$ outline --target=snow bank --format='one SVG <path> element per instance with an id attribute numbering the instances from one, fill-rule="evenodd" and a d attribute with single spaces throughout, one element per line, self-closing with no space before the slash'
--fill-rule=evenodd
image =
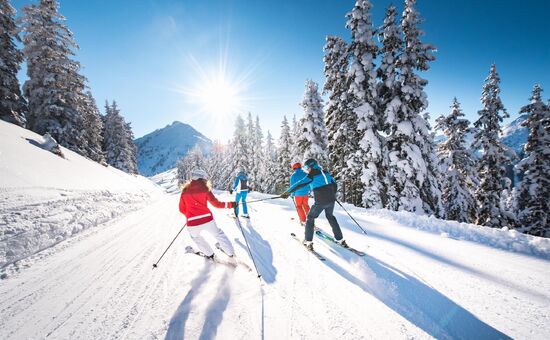
<path id="1" fill-rule="evenodd" d="M 164 189 L 167 193 L 176 193 L 180 191 L 178 184 L 177 175 L 177 168 L 174 168 L 167 171 L 161 173 L 154 176 L 150 177 L 150 180 Z"/>
<path id="2" fill-rule="evenodd" d="M 521 233 L 514 230 L 500 229 L 481 226 L 473 224 L 461 223 L 454 221 L 448 221 L 439 219 L 432 216 L 426 216 L 402 211 L 398 212 L 390 211 L 383 209 L 371 209 L 367 211 L 360 211 L 359 208 L 351 207 L 349 208 L 360 215 L 367 215 L 379 217 L 399 224 L 405 226 L 442 235 L 443 237 L 447 237 L 480 243 L 489 246 L 509 251 L 541 257 L 546 259 L 550 259 L 550 239 L 538 237 Z"/>
<path id="3" fill-rule="evenodd" d="M 107 222 L 119 216 L 142 207 L 152 199 L 162 194 L 162 190 L 146 178 L 127 174 L 111 167 L 107 167 L 87 159 L 65 148 L 61 148 L 65 158 L 60 157 L 41 148 L 45 141 L 43 137 L 30 131 L 0 120 L 0 203 L 0 269 L 5 277 L 6 267 L 39 252 L 52 246 L 84 230 Z"/>

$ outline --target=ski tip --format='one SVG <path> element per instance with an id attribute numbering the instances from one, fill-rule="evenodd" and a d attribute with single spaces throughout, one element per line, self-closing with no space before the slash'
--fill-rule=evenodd
<path id="1" fill-rule="evenodd" d="M 261 279 L 262 275 L 260 273 L 257 277 L 260 279 Z"/>

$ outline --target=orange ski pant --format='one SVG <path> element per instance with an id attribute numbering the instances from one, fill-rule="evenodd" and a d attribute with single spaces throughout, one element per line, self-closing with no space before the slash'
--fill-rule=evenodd
<path id="1" fill-rule="evenodd" d="M 299 216 L 300 222 L 306 222 L 306 218 L 308 213 L 309 213 L 310 209 L 308 202 L 308 198 L 307 194 L 306 196 L 294 196 L 294 198 L 296 205 L 297 212 Z"/>

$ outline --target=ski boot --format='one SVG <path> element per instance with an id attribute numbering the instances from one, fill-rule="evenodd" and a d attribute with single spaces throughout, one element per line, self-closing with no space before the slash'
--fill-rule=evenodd
<path id="1" fill-rule="evenodd" d="M 311 241 L 304 241 L 303 244 L 309 252 L 310 251 L 314 251 L 313 244 L 313 242 Z"/>
<path id="2" fill-rule="evenodd" d="M 349 246 L 344 239 L 340 239 L 342 240 L 337 240 L 336 242 L 341 245 L 341 246 L 345 248 L 349 248 Z"/>

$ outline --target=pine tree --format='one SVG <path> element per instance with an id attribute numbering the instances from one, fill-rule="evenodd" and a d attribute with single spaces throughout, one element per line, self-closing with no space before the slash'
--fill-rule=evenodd
<path id="1" fill-rule="evenodd" d="M 277 174 L 275 173 L 278 169 L 278 159 L 277 150 L 274 143 L 273 138 L 269 130 L 268 130 L 266 138 L 265 148 L 263 154 L 264 158 L 261 164 L 261 176 L 263 180 L 262 188 L 263 192 L 272 194 L 276 193 Z"/>
<path id="2" fill-rule="evenodd" d="M 357 130 L 352 132 L 359 142 L 359 147 L 355 152 L 351 153 L 347 161 L 348 166 L 351 170 L 351 176 L 360 179 L 360 185 L 355 189 L 361 192 L 361 200 L 351 202 L 370 208 L 382 208 L 383 204 L 382 199 L 385 190 L 383 186 L 384 181 L 383 156 L 384 141 L 379 132 L 381 120 L 376 101 L 377 96 L 376 87 L 376 71 L 374 61 L 378 52 L 378 48 L 374 39 L 375 31 L 370 17 L 371 3 L 365 0 L 358 0 L 351 12 L 347 14 L 348 19 L 347 26 L 351 30 L 352 40 L 350 48 L 351 62 L 348 78 L 349 84 L 349 94 L 348 106 L 357 117 Z"/>
<path id="3" fill-rule="evenodd" d="M 253 129 L 253 133 L 250 139 L 250 144 L 254 144 L 253 153 L 251 154 L 252 162 L 252 167 L 250 171 L 253 174 L 252 179 L 255 186 L 254 190 L 265 192 L 265 179 L 263 176 L 264 172 L 262 171 L 263 163 L 265 159 L 263 143 L 263 132 L 261 128 L 258 115 L 256 116 L 255 123 Z"/>
<path id="4" fill-rule="evenodd" d="M 84 136 L 85 142 L 85 156 L 97 162 L 101 163 L 105 163 L 105 156 L 102 148 L 103 140 L 103 123 L 96 104 L 95 100 L 89 90 L 84 97 L 85 101 L 83 103 L 84 105 L 81 110 L 83 115 Z"/>
<path id="5" fill-rule="evenodd" d="M 125 122 L 124 118 L 120 115 L 120 111 L 117 106 L 114 100 L 111 106 L 106 103 L 106 114 L 104 118 L 103 145 L 103 150 L 108 164 L 120 170 L 133 174 L 137 173 L 136 148 L 133 139 L 133 133 L 130 124 Z"/>
<path id="6" fill-rule="evenodd" d="M 325 119 L 327 128 L 329 161 L 331 173 L 338 182 L 343 178 L 343 173 L 346 166 L 346 159 L 349 158 L 348 151 L 345 147 L 349 132 L 345 123 L 345 117 L 347 113 L 345 105 L 347 98 L 347 73 L 349 61 L 348 44 L 342 39 L 335 36 L 327 36 L 324 49 L 325 53 L 324 62 L 324 73 L 326 81 L 323 90 L 323 94 L 328 94 L 329 100 L 326 107 L 326 112 Z"/>
<path id="7" fill-rule="evenodd" d="M 78 48 L 72 37 L 70 30 L 63 24 L 64 18 L 58 11 L 58 4 L 56 0 L 40 0 L 39 5 L 30 5 L 23 8 L 24 16 L 21 21 L 21 30 L 23 34 L 24 52 L 27 63 L 27 74 L 29 78 L 24 84 L 23 89 L 28 102 L 27 127 L 40 134 L 48 133 L 62 145 L 81 154 L 87 153 L 83 148 L 85 141 L 83 126 L 83 118 L 80 110 L 85 100 L 84 92 L 86 79 L 78 73 L 80 69 L 80 64 L 70 58 L 74 55 L 73 49 Z"/>
<path id="8" fill-rule="evenodd" d="M 25 121 L 24 114 L 27 108 L 25 99 L 22 96 L 18 79 L 17 74 L 20 69 L 20 65 L 23 60 L 23 53 L 16 48 L 15 42 L 20 42 L 14 17 L 16 12 L 8 0 L 0 0 L 0 119 L 21 126 L 25 126 Z"/>
<path id="9" fill-rule="evenodd" d="M 524 173 L 523 178 L 519 185 L 517 198 L 518 212 L 518 217 L 522 231 L 537 236 L 550 237 L 550 107 L 543 102 L 541 96 L 542 89 L 539 85 L 535 85 L 530 100 L 530 104 L 521 108 L 520 113 L 526 113 L 530 116 L 521 124 L 529 129 L 529 135 L 525 150 L 525 157 L 517 166 L 517 170 Z"/>
<path id="10" fill-rule="evenodd" d="M 306 80 L 306 87 L 303 100 L 300 105 L 304 108 L 304 116 L 301 125 L 301 134 L 297 136 L 297 143 L 303 152 L 303 159 L 315 158 L 321 165 L 328 165 L 328 156 L 326 152 L 327 138 L 326 128 L 324 120 L 323 105 L 321 97 L 318 90 L 318 85 L 311 80 Z"/>
<path id="11" fill-rule="evenodd" d="M 510 161 L 505 152 L 505 148 L 499 138 L 501 131 L 500 123 L 505 118 L 509 117 L 504 107 L 500 98 L 500 78 L 496 70 L 496 66 L 493 64 L 490 69 L 490 73 L 484 85 L 481 100 L 484 109 L 478 111 L 479 119 L 473 124 L 477 129 L 472 146 L 476 149 L 482 149 L 482 155 L 478 164 L 478 171 L 480 178 L 480 185 L 475 194 L 479 210 L 476 223 L 488 226 L 495 227 L 501 227 L 510 225 L 508 215 L 500 205 L 501 200 L 501 196 L 504 190 L 509 189 L 505 184 L 504 180 L 506 171 L 506 166 Z"/>
<path id="12" fill-rule="evenodd" d="M 248 153 L 249 152 L 248 145 L 249 143 L 247 131 L 243 118 L 239 114 L 236 119 L 235 124 L 234 136 L 231 145 L 232 153 L 231 162 L 233 165 L 232 172 L 242 169 L 246 171 L 250 168 Z"/>
<path id="13" fill-rule="evenodd" d="M 296 116 L 294 114 L 293 118 L 291 130 L 291 164 L 298 162 L 302 162 L 305 160 L 304 157 L 305 150 L 303 150 L 301 146 L 298 142 L 299 139 L 302 134 L 302 130 L 301 121 L 297 120 Z"/>
<path id="14" fill-rule="evenodd" d="M 404 36 L 404 44 L 403 51 L 395 62 L 395 69 L 399 76 L 398 81 L 395 88 L 387 90 L 394 95 L 384 108 L 385 114 L 388 156 L 387 174 L 388 178 L 388 205 L 389 209 L 442 214 L 440 186 L 437 168 L 433 138 L 426 119 L 421 113 L 427 106 L 427 96 L 423 89 L 428 82 L 414 72 L 419 71 L 425 71 L 429 69 L 428 63 L 436 58 L 432 54 L 434 47 L 421 41 L 422 32 L 418 26 L 422 22 L 414 6 L 415 0 L 406 0 L 401 26 Z"/>
<path id="15" fill-rule="evenodd" d="M 471 132 L 470 123 L 465 117 L 456 98 L 454 98 L 451 107 L 451 112 L 446 116 L 440 116 L 436 121 L 436 129 L 441 130 L 447 138 L 447 140 L 438 145 L 438 153 L 440 160 L 441 173 L 444 174 L 442 198 L 447 219 L 470 223 L 474 222 L 477 212 L 477 208 L 476 201 L 473 194 L 478 184 L 478 178 L 477 180 L 475 158 L 465 140 L 467 134 Z"/>
<path id="16" fill-rule="evenodd" d="M 292 137 L 290 127 L 286 116 L 284 116 L 281 125 L 281 131 L 280 136 L 278 141 L 277 156 L 277 170 L 275 176 L 276 176 L 275 191 L 280 192 L 284 191 L 289 185 L 289 179 L 292 173 L 291 167 L 292 161 Z"/>

